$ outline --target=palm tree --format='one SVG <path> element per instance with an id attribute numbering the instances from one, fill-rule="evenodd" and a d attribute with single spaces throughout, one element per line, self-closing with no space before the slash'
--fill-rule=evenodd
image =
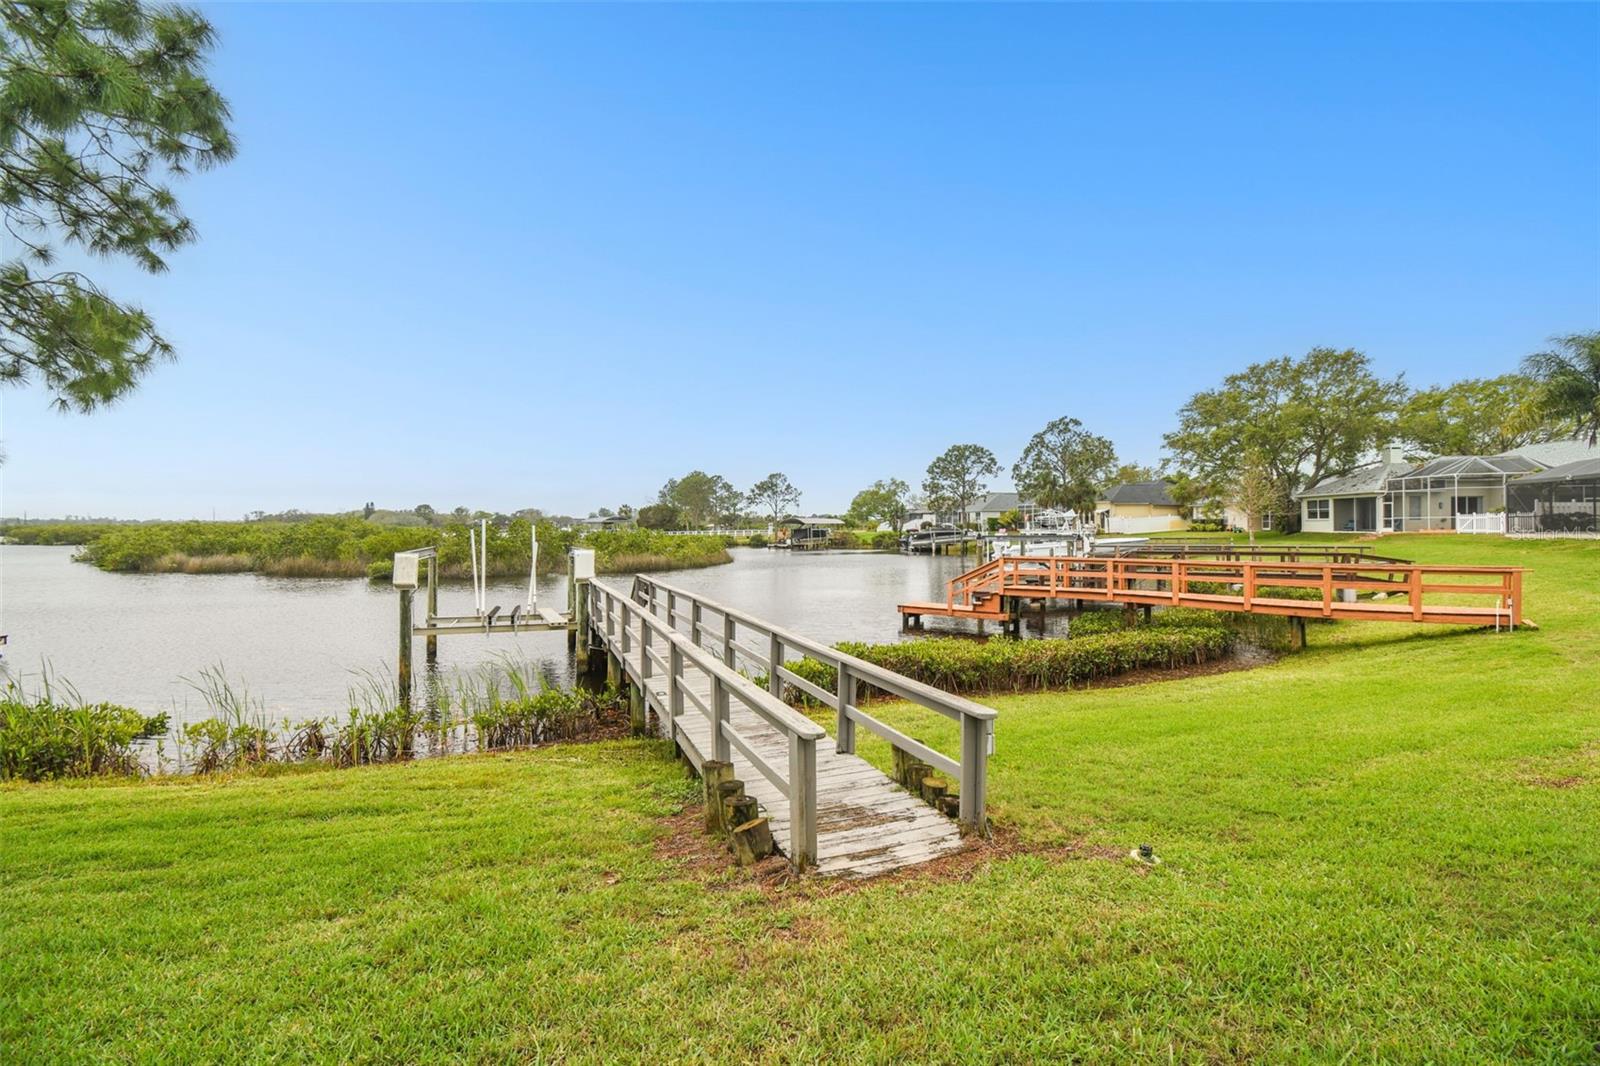
<path id="1" fill-rule="evenodd" d="M 1531 414 L 1541 421 L 1572 426 L 1574 436 L 1585 437 L 1592 448 L 1600 438 L 1600 330 L 1551 338 L 1555 349 L 1529 355 L 1523 361 L 1522 370 L 1538 383 Z"/>

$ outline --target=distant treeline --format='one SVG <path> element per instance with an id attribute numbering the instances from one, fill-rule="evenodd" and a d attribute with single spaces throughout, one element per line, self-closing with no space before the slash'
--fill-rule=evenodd
<path id="1" fill-rule="evenodd" d="M 110 572 L 254 572 L 284 576 L 381 577 L 389 574 L 395 552 L 427 546 L 438 547 L 441 571 L 448 578 L 470 574 L 469 525 L 450 522 L 437 527 L 393 527 L 353 516 L 285 522 L 172 522 L 139 524 L 42 524 L 7 527 L 6 535 L 14 544 L 83 545 L 78 558 Z M 727 539 L 717 535 L 671 536 L 648 530 L 581 532 L 539 522 L 540 573 L 564 571 L 568 549 L 578 545 L 594 549 L 601 572 L 628 572 L 706 566 L 730 561 Z M 488 528 L 488 568 L 490 576 L 526 575 L 530 558 L 530 521 L 520 518 Z"/>

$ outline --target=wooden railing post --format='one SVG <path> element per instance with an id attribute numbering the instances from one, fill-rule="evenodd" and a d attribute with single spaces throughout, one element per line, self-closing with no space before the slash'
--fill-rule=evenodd
<path id="1" fill-rule="evenodd" d="M 964 827 L 979 832 L 985 831 L 986 784 L 988 751 L 988 732 L 986 720 L 963 714 L 961 721 L 962 734 L 960 763 L 961 781 L 959 819 Z"/>
<path id="2" fill-rule="evenodd" d="M 1409 603 L 1414 621 L 1421 621 L 1423 614 L 1422 594 L 1423 596 L 1422 572 L 1418 567 L 1412 566 L 1409 571 L 1408 578 L 1408 585 Z"/>
<path id="3" fill-rule="evenodd" d="M 1175 605 L 1179 603 L 1182 592 L 1186 583 L 1186 563 L 1180 560 L 1174 560 L 1171 565 L 1172 569 L 1169 579 L 1171 602 Z"/>
<path id="4" fill-rule="evenodd" d="M 718 761 L 731 762 L 731 745 L 724 728 L 729 721 L 729 695 L 720 677 L 714 676 L 711 679 L 711 706 L 712 758 Z"/>
<path id="5" fill-rule="evenodd" d="M 1322 571 L 1322 613 L 1326 618 L 1332 615 L 1332 603 L 1334 594 L 1333 587 L 1333 571 L 1331 566 L 1323 566 Z"/>
<path id="6" fill-rule="evenodd" d="M 676 593 L 669 590 L 666 597 L 666 624 L 669 629 L 676 629 Z"/>
<path id="7" fill-rule="evenodd" d="M 844 754 L 853 754 L 855 750 L 855 721 L 848 716 L 848 708 L 853 699 L 855 682 L 847 665 L 842 660 L 837 670 L 836 709 L 836 750 Z"/>
<path id="8" fill-rule="evenodd" d="M 652 676 L 652 669 L 653 663 L 650 656 L 652 641 L 652 632 L 650 620 L 654 616 L 646 616 L 641 618 L 641 633 L 639 663 L 641 688 L 646 680 Z"/>
<path id="9" fill-rule="evenodd" d="M 666 719 L 663 725 L 666 739 L 676 742 L 676 720 L 683 713 L 684 701 L 682 685 L 684 662 L 682 651 L 677 641 L 673 640 L 669 644 L 668 660 L 669 670 L 667 710 Z"/>
<path id="10" fill-rule="evenodd" d="M 783 642 L 776 632 L 770 632 L 768 646 L 768 690 L 775 696 L 781 699 L 783 692 L 783 683 L 779 672 L 783 659 Z"/>
<path id="11" fill-rule="evenodd" d="M 1250 610 L 1256 593 L 1256 572 L 1254 563 L 1241 561 L 1239 565 L 1242 572 L 1241 579 L 1242 605 L 1246 611 Z"/>
<path id="12" fill-rule="evenodd" d="M 1516 570 L 1509 573 L 1510 588 L 1509 601 L 1512 628 L 1518 627 L 1522 620 L 1522 574 L 1520 570 Z"/>
<path id="13" fill-rule="evenodd" d="M 736 646 L 735 642 L 736 630 L 736 622 L 733 616 L 723 613 L 723 662 L 731 668 L 736 668 Z"/>
<path id="14" fill-rule="evenodd" d="M 703 608 L 699 601 L 695 600 L 691 604 L 691 626 L 690 630 L 691 642 L 696 646 L 702 645 Z"/>
<path id="15" fill-rule="evenodd" d="M 790 861 L 797 870 L 817 865 L 817 780 L 816 741 L 813 737 L 791 737 L 789 749 Z"/>

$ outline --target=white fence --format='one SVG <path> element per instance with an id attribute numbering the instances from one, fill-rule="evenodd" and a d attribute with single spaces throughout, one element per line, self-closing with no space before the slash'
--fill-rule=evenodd
<path id="1" fill-rule="evenodd" d="M 1486 513 L 1484 514 L 1459 514 L 1455 516 L 1455 528 L 1458 533 L 1506 534 L 1506 515 L 1502 513 Z"/>

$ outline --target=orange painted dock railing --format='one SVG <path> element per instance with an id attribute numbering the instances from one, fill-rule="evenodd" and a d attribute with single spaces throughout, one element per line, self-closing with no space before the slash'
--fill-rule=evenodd
<path id="1" fill-rule="evenodd" d="M 908 620 L 934 616 L 990 621 L 1008 618 L 1007 599 L 1070 600 L 1154 606 L 1176 606 L 1299 617 L 1516 627 L 1522 623 L 1522 567 L 1420 565 L 1389 560 L 1363 560 L 1318 562 L 1125 557 L 1006 557 L 993 560 L 949 581 L 945 602 L 903 602 L 898 609 Z M 1321 593 L 1318 599 L 1291 598 L 1278 593 L 1287 589 L 1313 589 Z M 1465 596 L 1478 602 L 1457 602 Z"/>

